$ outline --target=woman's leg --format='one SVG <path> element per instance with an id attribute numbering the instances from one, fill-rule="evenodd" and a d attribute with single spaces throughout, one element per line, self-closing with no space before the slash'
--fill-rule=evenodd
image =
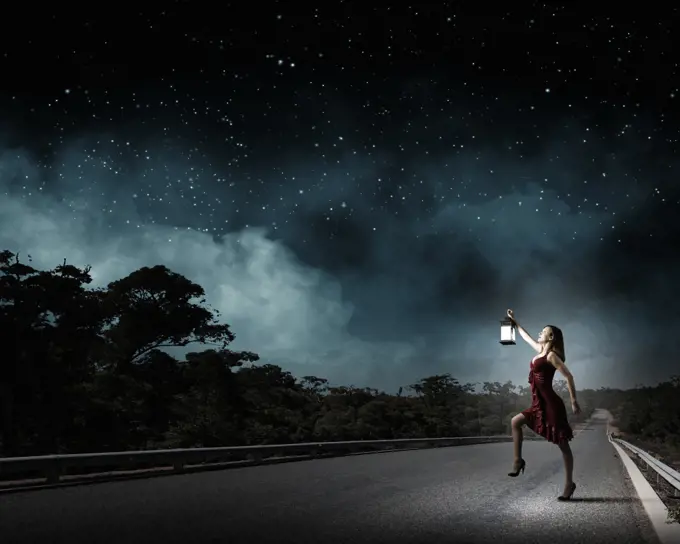
<path id="1" fill-rule="evenodd" d="M 573 467 L 574 461 L 572 452 L 570 446 L 568 442 L 564 442 L 558 445 L 562 453 L 565 469 L 565 486 L 564 495 L 569 495 L 573 481 Z"/>
<path id="2" fill-rule="evenodd" d="M 522 428 L 525 423 L 526 425 L 526 418 L 521 412 L 512 418 L 511 424 L 513 440 L 514 460 L 515 464 L 519 464 L 522 457 L 523 432 Z"/>

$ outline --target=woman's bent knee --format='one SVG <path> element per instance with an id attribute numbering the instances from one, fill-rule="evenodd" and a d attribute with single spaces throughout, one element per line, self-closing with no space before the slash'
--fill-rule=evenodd
<path id="1" fill-rule="evenodd" d="M 519 428 L 526 423 L 526 419 L 524 415 L 520 413 L 513 417 L 511 421 L 512 426 L 516 428 Z"/>

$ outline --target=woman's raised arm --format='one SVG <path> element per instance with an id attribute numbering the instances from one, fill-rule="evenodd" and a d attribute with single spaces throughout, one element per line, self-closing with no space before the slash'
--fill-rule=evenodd
<path id="1" fill-rule="evenodd" d="M 541 353 L 541 347 L 521 325 L 517 321 L 514 316 L 514 311 L 508 308 L 507 314 L 510 319 L 513 323 L 517 329 L 520 335 L 536 352 Z"/>

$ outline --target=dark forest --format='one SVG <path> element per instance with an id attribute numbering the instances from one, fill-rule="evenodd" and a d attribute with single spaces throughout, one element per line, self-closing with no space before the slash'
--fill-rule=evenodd
<path id="1" fill-rule="evenodd" d="M 202 287 L 162 266 L 142 268 L 102 289 L 92 288 L 90 270 L 64 263 L 51 270 L 36 270 L 30 260 L 6 250 L 0 254 L 0 325 L 7 346 L 0 376 L 0 452 L 5 456 L 132 450 L 177 447 L 203 447 L 319 441 L 464 436 L 508 435 L 511 416 L 530 404 L 529 386 L 495 382 L 479 384 L 461 383 L 449 374 L 427 376 L 392 393 L 347 385 L 335 385 L 318 376 L 296 377 L 277 365 L 260 363 L 256 352 L 229 350 L 235 335 L 207 302 Z M 671 460 L 677 460 L 680 443 L 680 377 L 671 377 L 666 383 L 624 391 L 604 388 L 577 392 L 583 414 L 570 416 L 574 425 L 586 421 L 596 407 L 612 411 L 618 432 Z M 167 353 L 166 348 L 184 348 L 186 355 L 179 359 Z M 556 380 L 555 389 L 568 401 L 565 382 Z"/>

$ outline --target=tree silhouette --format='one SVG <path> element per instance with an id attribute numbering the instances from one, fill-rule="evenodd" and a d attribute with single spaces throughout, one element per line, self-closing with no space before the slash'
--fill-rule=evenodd
<path id="1" fill-rule="evenodd" d="M 108 344 L 108 352 L 114 356 L 112 363 L 119 367 L 126 367 L 151 350 L 172 347 L 182 347 L 193 343 L 214 344 L 224 349 L 234 338 L 227 324 L 218 324 L 219 312 L 205 307 L 204 290 L 198 285 L 162 266 L 140 268 L 123 279 L 110 283 L 104 298 L 104 306 L 107 310 L 107 328 L 105 334 Z"/>

